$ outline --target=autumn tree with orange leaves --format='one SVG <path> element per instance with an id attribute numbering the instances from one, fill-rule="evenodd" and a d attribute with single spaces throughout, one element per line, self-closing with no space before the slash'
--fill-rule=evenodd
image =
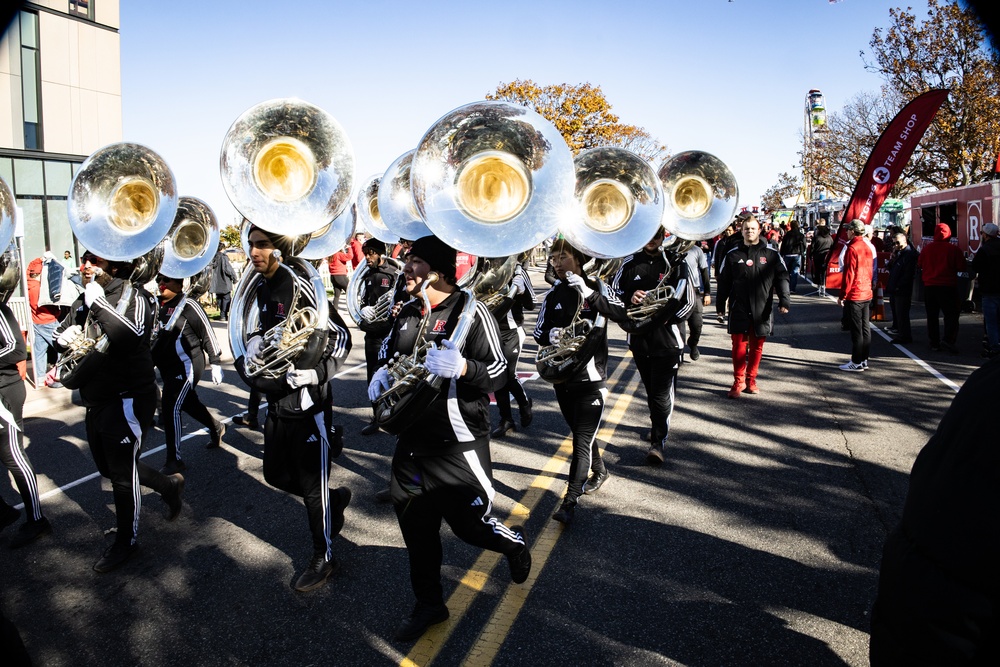
<path id="1" fill-rule="evenodd" d="M 486 99 L 506 101 L 531 108 L 555 125 L 564 138 L 574 155 L 584 149 L 607 146 L 617 146 L 628 149 L 650 162 L 656 168 L 669 154 L 667 147 L 653 137 L 643 128 L 622 123 L 599 87 L 586 83 L 579 85 L 562 84 L 541 86 L 530 80 L 516 80 L 508 83 L 501 83 L 493 94 L 487 94 Z"/>

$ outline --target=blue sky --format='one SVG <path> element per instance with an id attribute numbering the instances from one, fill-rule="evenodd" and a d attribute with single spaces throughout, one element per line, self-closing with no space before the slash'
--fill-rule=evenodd
<path id="1" fill-rule="evenodd" d="M 277 97 L 298 97 L 325 109 L 343 125 L 355 148 L 358 182 L 384 171 L 398 156 L 415 147 L 425 130 L 449 110 L 483 98 L 502 82 L 527 78 L 541 84 L 588 82 L 600 87 L 623 122 L 643 127 L 674 152 L 693 149 L 714 153 L 732 167 L 741 188 L 741 205 L 754 205 L 782 171 L 792 171 L 801 144 L 804 98 L 811 87 L 821 89 L 832 112 L 862 90 L 878 90 L 880 79 L 865 71 L 859 51 L 866 50 L 874 28 L 889 26 L 889 7 L 910 6 L 923 18 L 926 0 L 727 0 L 600 0 L 508 2 L 286 0 L 283 4 L 253 0 L 175 0 L 171 2 L 121 2 L 123 139 L 147 145 L 165 158 L 176 175 L 180 194 L 205 199 L 225 226 L 236 217 L 222 186 L 218 167 L 221 142 L 234 120 L 252 105 Z"/>

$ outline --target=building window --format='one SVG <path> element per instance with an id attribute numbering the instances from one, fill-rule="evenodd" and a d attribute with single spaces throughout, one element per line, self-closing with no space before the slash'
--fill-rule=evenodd
<path id="1" fill-rule="evenodd" d="M 30 150 L 42 150 L 41 103 L 40 95 L 38 19 L 37 13 L 20 12 L 21 63 L 22 102 L 24 125 L 24 148 Z"/>
<path id="2" fill-rule="evenodd" d="M 93 0 L 69 0 L 69 14 L 92 20 L 93 20 Z"/>
<path id="3" fill-rule="evenodd" d="M 79 256 L 78 247 L 68 223 L 67 203 L 68 193 L 74 172 L 80 167 L 79 163 L 54 160 L 41 160 L 29 158 L 0 158 L 0 174 L 14 193 L 17 206 L 21 207 L 24 221 L 24 249 L 26 260 L 41 256 L 48 246 L 59 258 L 67 248 L 75 258 Z"/>

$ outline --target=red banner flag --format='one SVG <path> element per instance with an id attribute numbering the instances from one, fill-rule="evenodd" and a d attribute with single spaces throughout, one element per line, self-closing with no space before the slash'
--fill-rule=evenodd
<path id="1" fill-rule="evenodd" d="M 920 95 L 907 104 L 891 121 L 881 135 L 870 155 L 842 217 L 843 223 L 858 219 L 866 225 L 870 224 L 903 170 L 920 140 L 949 93 L 947 89 L 933 89 Z M 827 288 L 836 288 L 840 286 L 840 272 L 839 258 L 842 246 L 847 242 L 847 225 L 841 224 L 830 260 L 827 277 Z"/>

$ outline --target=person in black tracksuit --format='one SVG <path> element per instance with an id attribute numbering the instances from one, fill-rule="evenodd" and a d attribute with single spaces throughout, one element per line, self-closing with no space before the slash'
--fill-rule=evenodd
<path id="1" fill-rule="evenodd" d="M 646 391 L 651 420 L 650 447 L 645 458 L 649 465 L 660 465 L 664 460 L 663 451 L 668 439 L 675 399 L 676 381 L 683 355 L 684 337 L 681 327 L 694 310 L 696 299 L 693 281 L 688 278 L 690 267 L 685 255 L 672 251 L 669 265 L 661 248 L 665 235 L 662 229 L 638 252 L 627 258 L 611 281 L 610 288 L 619 304 L 640 305 L 647 292 L 654 290 L 666 275 L 666 284 L 674 288 L 675 293 L 654 316 L 638 321 L 619 316 L 613 316 L 629 334 L 628 343 Z"/>
<path id="2" fill-rule="evenodd" d="M 18 491 L 24 503 L 26 519 L 10 542 L 11 548 L 19 548 L 44 535 L 51 532 L 51 525 L 41 510 L 36 475 L 23 447 L 23 408 L 26 396 L 25 386 L 18 365 L 27 359 L 26 347 L 20 326 L 10 308 L 4 303 L 0 303 L 0 459 L 13 477 Z M 18 519 L 19 512 L 0 498 L 0 531 Z"/>
<path id="3" fill-rule="evenodd" d="M 393 319 L 391 308 L 387 318 L 375 320 L 375 308 L 380 298 L 385 294 L 396 289 L 398 276 L 400 272 L 396 265 L 385 258 L 386 251 L 385 244 L 377 239 L 372 238 L 367 240 L 362 247 L 368 269 L 363 281 L 364 289 L 362 300 L 362 319 L 358 326 L 365 334 L 365 354 L 367 378 L 366 382 L 370 383 L 375 372 L 382 364 L 378 358 L 382 343 L 392 326 Z M 379 430 L 375 421 L 374 408 L 371 422 L 362 429 L 361 434 L 366 436 L 375 434 Z"/>
<path id="4" fill-rule="evenodd" d="M 527 396 L 524 388 L 518 379 L 516 369 L 525 336 L 522 326 L 524 319 L 523 309 L 533 310 L 535 306 L 535 297 L 530 278 L 522 265 L 518 263 L 511 281 L 515 295 L 511 298 L 504 297 L 500 305 L 492 311 L 498 325 L 507 363 L 507 377 L 505 386 L 494 394 L 500 417 L 499 426 L 491 432 L 491 438 L 503 438 L 508 431 L 514 429 L 511 399 L 512 394 L 519 406 L 520 422 L 522 428 L 527 428 L 533 420 L 532 399 Z M 509 285 L 504 291 L 511 290 Z"/>
<path id="5" fill-rule="evenodd" d="M 351 339 L 346 326 L 336 310 L 330 306 L 325 347 L 314 367 L 290 368 L 285 374 L 272 378 L 262 374 L 249 378 L 245 366 L 247 358 L 261 363 L 263 334 L 283 323 L 297 307 L 316 307 L 314 291 L 309 281 L 282 265 L 280 257 L 290 255 L 291 247 L 287 238 L 253 226 L 248 234 L 252 268 L 258 275 L 256 299 L 260 314 L 258 331 L 247 332 L 246 355 L 236 359 L 235 365 L 245 382 L 266 396 L 268 403 L 264 432 L 263 478 L 272 486 L 303 498 L 312 535 L 313 553 L 310 563 L 294 584 L 295 591 L 306 592 L 322 586 L 339 565 L 332 555 L 332 541 L 343 527 L 345 510 L 352 494 L 345 486 L 330 492 L 329 486 L 332 418 L 332 397 L 329 381 L 351 349 Z M 296 280 L 300 291 L 297 303 L 293 303 Z"/>
<path id="6" fill-rule="evenodd" d="M 423 363 L 428 372 L 444 380 L 437 395 L 412 423 L 399 433 L 392 463 L 391 496 L 410 560 L 410 580 L 417 602 L 412 614 L 399 628 L 394 638 L 400 641 L 415 641 L 429 626 L 448 619 L 441 581 L 442 550 L 440 527 L 443 518 L 460 539 L 475 546 L 506 554 L 514 583 L 526 581 L 532 561 L 520 526 L 508 527 L 490 516 L 494 495 L 489 444 L 490 425 L 487 394 L 498 389 L 505 380 L 506 364 L 495 321 L 484 304 L 475 301 L 462 326 L 468 326 L 468 334 L 460 350 L 450 339 L 468 303 L 469 294 L 455 287 L 456 251 L 432 235 L 415 240 L 403 268 L 408 294 L 417 296 L 423 286 L 432 308 L 427 313 L 422 298 L 411 300 L 401 308 L 382 349 L 384 360 L 412 353 L 416 346 L 428 340 L 440 345 L 428 350 Z M 369 387 L 369 396 L 374 402 L 392 383 L 386 367 L 377 370 Z M 432 271 L 439 276 L 437 280 L 428 280 Z"/>
<path id="7" fill-rule="evenodd" d="M 81 335 L 95 340 L 102 331 L 110 342 L 106 357 L 97 372 L 86 377 L 79 388 L 81 400 L 86 407 L 85 421 L 88 443 L 99 472 L 112 483 L 117 521 L 115 541 L 93 567 L 97 572 L 107 572 L 123 564 L 136 552 L 141 499 L 140 484 L 159 492 L 169 508 L 168 517 L 172 520 L 180 513 L 184 478 L 179 474 L 165 475 L 141 462 L 138 457 L 143 437 L 152 424 L 157 398 L 154 367 L 150 350 L 150 337 L 153 326 L 155 302 L 147 291 L 126 281 L 133 271 L 132 263 L 110 262 L 89 252 L 84 255 L 83 276 L 86 287 L 56 331 L 57 347 L 62 353 Z"/>
<path id="8" fill-rule="evenodd" d="M 569 377 L 554 385 L 557 402 L 573 436 L 573 447 L 566 494 L 553 519 L 568 525 L 572 522 L 580 497 L 585 493 L 593 493 L 603 485 L 609 474 L 600 453 L 597 437 L 608 392 L 605 384 L 608 351 L 606 327 L 595 327 L 587 338 L 594 352 L 583 351 L 578 358 L 582 365 Z M 550 259 L 558 280 L 544 297 L 533 334 L 535 341 L 542 347 L 559 344 L 565 328 L 573 322 L 578 306 L 580 317 L 594 322 L 599 314 L 595 295 L 600 295 L 599 283 L 583 275 L 582 268 L 588 257 L 563 239 L 557 239 L 550 248 Z"/>
<path id="9" fill-rule="evenodd" d="M 886 331 L 894 336 L 892 343 L 903 344 L 912 343 L 912 332 L 910 316 L 913 286 L 915 282 L 918 253 L 905 234 L 898 233 L 893 236 L 894 251 L 888 262 L 888 273 L 887 292 L 890 298 L 890 306 L 892 318 L 892 324 Z"/>
<path id="10" fill-rule="evenodd" d="M 727 253 L 718 276 L 716 308 L 720 314 L 729 306 L 729 331 L 732 340 L 733 384 L 727 395 L 735 400 L 744 391 L 754 395 L 759 392 L 756 380 L 765 340 L 773 331 L 773 296 L 777 290 L 780 313 L 787 313 L 791 306 L 787 271 L 778 251 L 767 245 L 760 236 L 760 222 L 750 214 L 740 214 L 742 218 L 742 242 Z"/>
<path id="11" fill-rule="evenodd" d="M 183 472 L 187 467 L 180 454 L 182 430 L 181 411 L 186 412 L 211 431 L 210 449 L 220 447 L 225 425 L 213 418 L 196 393 L 196 387 L 205 369 L 205 353 L 209 358 L 213 382 L 217 385 L 222 382 L 221 349 L 204 311 L 196 300 L 184 297 L 182 280 L 160 275 L 157 280 L 160 296 L 160 306 L 157 317 L 158 327 L 152 351 L 154 364 L 159 371 L 163 384 L 161 411 L 166 442 L 166 460 L 161 472 L 168 473 Z M 178 307 L 183 309 L 170 330 L 166 328 Z"/>

